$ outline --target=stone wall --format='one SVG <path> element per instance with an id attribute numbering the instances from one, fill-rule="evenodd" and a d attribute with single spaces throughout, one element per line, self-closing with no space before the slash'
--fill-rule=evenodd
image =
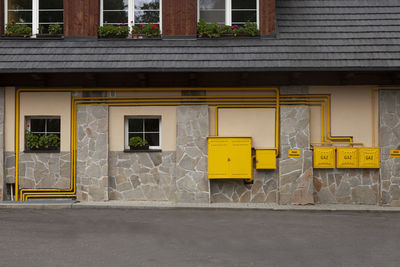
<path id="1" fill-rule="evenodd" d="M 208 160 L 208 149 L 207 138 L 209 131 L 209 124 L 208 105 L 202 106 L 181 106 L 177 107 L 177 137 L 176 160 L 176 173 L 177 195 L 177 202 L 184 202 L 209 203 L 210 199 L 210 194 L 207 168 Z"/>
<path id="2" fill-rule="evenodd" d="M 400 90 L 379 90 L 379 145 L 381 148 L 381 164 L 380 173 L 381 181 L 382 205 L 400 206 L 400 158 L 396 158 L 390 157 L 390 150 L 396 150 L 400 149 Z"/>
<path id="3" fill-rule="evenodd" d="M 327 204 L 339 203 L 342 204 L 368 204 L 373 205 L 379 203 L 379 170 L 373 169 L 314 169 L 314 177 L 315 199 L 316 203 Z"/>
<path id="4" fill-rule="evenodd" d="M 38 189 L 43 188 L 56 188 L 65 189 L 70 187 L 71 156 L 70 152 L 50 153 L 28 153 L 20 152 L 19 161 L 19 184 L 20 188 Z M 5 152 L 5 171 L 6 183 L 15 183 L 15 152 Z"/>
<path id="5" fill-rule="evenodd" d="M 309 114 L 309 107 L 300 106 L 286 107 L 284 106 L 280 108 L 280 147 L 279 170 L 279 203 L 283 205 L 290 204 L 307 204 L 314 203 L 313 192 L 314 191 L 312 179 L 313 175 L 312 160 L 312 151 L 309 150 L 310 145 Z M 301 157 L 297 158 L 288 158 L 288 150 L 301 150 Z"/>
<path id="6" fill-rule="evenodd" d="M 176 155 L 174 151 L 166 152 L 134 153 L 119 152 L 116 151 L 109 154 L 109 200 L 116 200 L 143 201 L 176 201 L 175 159 Z"/>
<path id="7" fill-rule="evenodd" d="M 108 105 L 90 106 L 79 105 L 78 110 L 78 146 L 77 169 L 77 199 L 80 201 L 104 201 L 108 200 Z"/>
<path id="8" fill-rule="evenodd" d="M 278 192 L 277 194 L 278 183 L 277 170 L 254 170 L 254 180 L 253 184 L 247 184 L 242 180 L 210 180 L 211 189 L 211 202 L 216 203 L 238 202 L 243 203 L 276 203 L 278 199 Z"/>

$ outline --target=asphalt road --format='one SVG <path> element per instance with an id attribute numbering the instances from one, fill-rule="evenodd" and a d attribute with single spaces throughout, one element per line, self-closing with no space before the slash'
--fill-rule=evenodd
<path id="1" fill-rule="evenodd" d="M 0 211 L 0 266 L 364 266 L 400 266 L 400 213 L 392 213 L 287 212 L 240 210 L 190 210 L 186 209 L 170 210 L 74 209 L 52 210 L 41 210 L 5 209 Z"/>

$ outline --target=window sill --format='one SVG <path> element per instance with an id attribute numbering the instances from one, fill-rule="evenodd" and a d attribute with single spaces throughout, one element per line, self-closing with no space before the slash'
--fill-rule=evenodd
<path id="1" fill-rule="evenodd" d="M 147 153 L 162 152 L 162 150 L 160 149 L 156 149 L 140 150 L 134 150 L 126 149 L 122 152 L 129 153 Z"/>
<path id="2" fill-rule="evenodd" d="M 22 152 L 27 153 L 60 153 L 60 150 L 25 150 Z"/>

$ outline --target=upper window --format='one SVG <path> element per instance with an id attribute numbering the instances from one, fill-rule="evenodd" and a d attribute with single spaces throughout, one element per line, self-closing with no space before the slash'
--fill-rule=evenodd
<path id="1" fill-rule="evenodd" d="M 127 150 L 130 146 L 131 139 L 135 137 L 139 137 L 147 144 L 148 144 L 150 149 L 161 149 L 160 140 L 160 127 L 161 119 L 158 117 L 128 117 L 126 120 L 126 134 L 125 147 Z"/>
<path id="2" fill-rule="evenodd" d="M 7 23 L 24 24 L 32 28 L 32 35 L 40 34 L 44 34 L 48 33 L 49 26 L 52 24 L 60 24 L 63 28 L 63 0 L 5 0 L 6 9 L 5 16 L 5 20 Z"/>
<path id="3" fill-rule="evenodd" d="M 203 19 L 208 23 L 218 22 L 218 24 L 229 25 L 244 25 L 248 21 L 259 24 L 258 14 L 259 6 L 259 0 L 245 0 L 247 1 L 239 0 L 198 0 L 199 11 L 198 18 Z"/>
<path id="4" fill-rule="evenodd" d="M 27 117 L 26 120 L 25 146 L 27 150 L 60 150 L 60 117 Z"/>
<path id="5" fill-rule="evenodd" d="M 109 24 L 113 25 L 120 24 L 125 24 L 130 26 L 134 25 L 145 24 L 158 24 L 161 30 L 161 0 L 101 0 L 101 25 L 105 25 Z"/>

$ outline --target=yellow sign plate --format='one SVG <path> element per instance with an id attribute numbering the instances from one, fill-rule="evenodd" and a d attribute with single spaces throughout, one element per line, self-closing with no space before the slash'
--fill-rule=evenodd
<path id="1" fill-rule="evenodd" d="M 359 161 L 358 158 L 358 148 L 354 148 L 348 147 L 350 148 L 345 147 L 347 148 L 337 148 L 337 168 L 358 168 Z"/>
<path id="2" fill-rule="evenodd" d="M 314 154 L 313 163 L 313 167 L 316 168 L 335 168 L 335 148 L 331 147 L 314 147 L 314 151 L 313 156 Z"/>
<path id="3" fill-rule="evenodd" d="M 400 150 L 390 150 L 390 156 L 393 157 L 400 157 Z"/>
<path id="4" fill-rule="evenodd" d="M 369 148 L 365 147 L 363 148 L 359 148 L 359 168 L 380 168 L 380 148 Z"/>
<path id="5" fill-rule="evenodd" d="M 299 150 L 289 150 L 288 153 L 288 157 L 295 157 L 297 158 L 301 156 L 301 151 Z"/>
<path id="6" fill-rule="evenodd" d="M 256 150 L 256 169 L 276 169 L 276 151 L 274 150 Z"/>

